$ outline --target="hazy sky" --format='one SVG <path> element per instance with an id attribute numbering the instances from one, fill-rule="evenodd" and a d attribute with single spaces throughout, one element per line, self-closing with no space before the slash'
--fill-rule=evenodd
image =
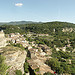
<path id="1" fill-rule="evenodd" d="M 71 22 L 75 23 L 75 0 L 0 0 L 0 22 L 16 21 L 41 21 L 43 22 L 46 21 L 44 22 L 49 21 L 64 21 Z"/>

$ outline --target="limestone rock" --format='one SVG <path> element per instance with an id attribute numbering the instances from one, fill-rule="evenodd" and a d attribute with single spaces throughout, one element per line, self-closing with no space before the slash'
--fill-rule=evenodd
<path id="1" fill-rule="evenodd" d="M 0 31 L 0 48 L 3 47 L 5 47 L 7 45 L 5 36 L 3 31 Z"/>
<path id="2" fill-rule="evenodd" d="M 21 50 L 20 48 L 14 47 L 9 47 L 11 46 L 3 48 L 2 49 L 3 52 L 1 54 L 6 57 L 5 63 L 9 66 L 10 66 L 7 71 L 8 73 L 9 71 L 9 75 L 15 75 L 15 70 L 21 70 L 23 75 L 24 71 L 24 67 L 23 67 L 25 62 L 26 54 L 27 54 L 25 50 Z"/>

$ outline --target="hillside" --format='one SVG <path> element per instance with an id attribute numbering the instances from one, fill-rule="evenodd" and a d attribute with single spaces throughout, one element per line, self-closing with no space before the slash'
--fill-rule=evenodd
<path id="1" fill-rule="evenodd" d="M 5 33 L 18 32 L 22 33 L 29 32 L 40 33 L 44 33 L 53 34 L 53 32 L 60 33 L 62 33 L 60 32 L 64 29 L 62 28 L 72 28 L 72 32 L 73 31 L 75 30 L 75 24 L 71 23 L 63 22 L 46 22 L 48 23 L 36 24 L 23 24 L 14 26 L 12 25 L 4 25 L 0 26 L 0 30 L 4 30 Z"/>

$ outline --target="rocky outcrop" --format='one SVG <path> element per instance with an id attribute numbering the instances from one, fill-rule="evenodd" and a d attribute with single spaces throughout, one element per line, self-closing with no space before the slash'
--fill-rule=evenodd
<path id="1" fill-rule="evenodd" d="M 7 45 L 5 35 L 4 37 L 4 32 L 2 31 L 0 31 L 0 48 L 3 47 L 5 47 Z"/>
<path id="2" fill-rule="evenodd" d="M 75 32 L 75 28 L 64 28 L 63 27 L 62 32 Z"/>
<path id="3" fill-rule="evenodd" d="M 15 70 L 21 70 L 23 75 L 24 71 L 24 67 L 23 67 L 25 62 L 26 54 L 27 54 L 25 50 L 21 50 L 20 48 L 8 46 L 4 48 L 3 47 L 0 53 L 4 56 L 6 57 L 5 63 L 9 66 L 8 70 L 6 71 L 9 72 L 9 75 L 15 75 Z"/>

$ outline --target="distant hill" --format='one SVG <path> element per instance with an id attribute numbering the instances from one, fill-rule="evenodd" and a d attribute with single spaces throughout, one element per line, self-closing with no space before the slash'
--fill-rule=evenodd
<path id="1" fill-rule="evenodd" d="M 39 22 L 27 21 L 14 21 L 12 22 L 0 22 L 0 25 L 15 25 L 28 24 L 41 24 L 43 22 Z"/>
<path id="2" fill-rule="evenodd" d="M 72 31 L 75 32 L 75 24 L 72 23 L 68 23 L 68 22 L 57 22 L 56 20 L 55 22 L 46 22 L 46 23 L 39 23 L 39 22 L 30 22 L 28 21 L 28 23 L 30 23 L 30 24 L 23 24 L 26 23 L 25 21 L 21 21 L 21 22 L 10 22 L 9 25 L 7 24 L 7 25 L 2 25 L 2 26 L 0 26 L 0 30 L 4 30 L 5 33 L 15 33 L 16 32 L 22 33 L 22 34 L 26 32 L 34 32 L 34 33 L 40 33 L 41 34 L 42 33 L 43 34 L 44 33 L 44 34 L 54 34 L 54 31 L 55 31 L 55 33 L 59 34 L 60 33 L 61 34 L 63 29 L 64 31 L 70 31 L 71 33 Z M 22 22 L 22 23 L 21 23 Z M 70 30 L 71 30 L 71 31 Z"/>

